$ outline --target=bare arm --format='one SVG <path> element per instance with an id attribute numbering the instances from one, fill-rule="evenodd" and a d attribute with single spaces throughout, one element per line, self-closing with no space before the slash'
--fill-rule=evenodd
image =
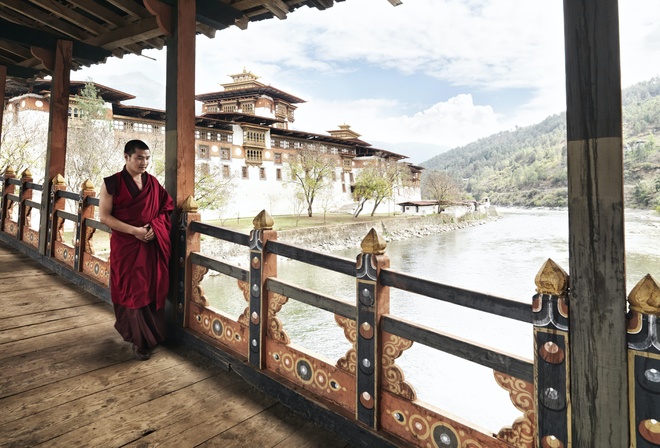
<path id="1" fill-rule="evenodd" d="M 100 222 L 108 226 L 113 230 L 133 235 L 138 239 L 142 241 L 147 241 L 153 236 L 153 232 L 148 226 L 142 227 L 138 227 L 130 225 L 116 218 L 112 215 L 113 203 L 113 196 L 108 193 L 104 183 L 102 183 L 99 199 L 99 212 Z"/>

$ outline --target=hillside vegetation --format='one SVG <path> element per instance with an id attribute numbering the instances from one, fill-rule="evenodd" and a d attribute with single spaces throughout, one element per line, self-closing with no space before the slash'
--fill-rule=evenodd
<path id="1" fill-rule="evenodd" d="M 561 207 L 567 205 L 567 184 L 566 163 L 567 157 L 565 112 L 547 118 L 538 124 L 496 134 L 436 156 L 421 165 L 428 170 L 435 170 L 449 174 L 476 200 L 489 197 L 492 203 L 509 206 L 526 206 Z M 623 92 L 624 166 L 625 198 L 627 207 L 660 209 L 660 147 L 656 144 L 655 136 L 660 130 L 660 76 L 627 88 Z"/>

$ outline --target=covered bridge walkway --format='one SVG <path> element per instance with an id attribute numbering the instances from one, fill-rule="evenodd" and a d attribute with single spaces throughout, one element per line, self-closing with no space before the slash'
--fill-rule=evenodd
<path id="1" fill-rule="evenodd" d="M 0 447 L 48 446 L 89 447 L 204 446 L 243 447 L 346 447 L 346 443 L 298 416 L 278 402 L 251 387 L 236 374 L 195 353 L 178 346 L 160 347 L 147 362 L 134 361 L 130 348 L 113 329 L 114 315 L 110 305 L 48 270 L 27 256 L 0 244 L 0 289 L 3 297 L 0 320 Z"/>

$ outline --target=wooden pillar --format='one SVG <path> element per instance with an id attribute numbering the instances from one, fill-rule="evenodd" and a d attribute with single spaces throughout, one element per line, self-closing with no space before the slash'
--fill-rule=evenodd
<path id="1" fill-rule="evenodd" d="M 49 211 L 48 207 L 52 185 L 51 181 L 59 174 L 65 176 L 65 165 L 70 84 L 70 74 L 72 59 L 72 41 L 58 40 L 55 51 L 53 72 L 51 84 L 51 90 L 46 163 L 44 178 L 44 186 L 42 194 L 42 208 L 40 220 L 40 226 L 39 249 L 41 253 L 46 253 L 46 236 L 44 232 L 47 227 Z"/>
<path id="2" fill-rule="evenodd" d="M 172 304 L 176 301 L 175 297 L 183 291 L 184 279 L 178 278 L 178 260 L 182 254 L 179 253 L 179 223 L 182 205 L 189 196 L 194 197 L 195 161 L 194 135 L 195 123 L 195 106 L 194 102 L 195 82 L 195 61 L 196 5 L 194 0 L 178 0 L 174 12 L 173 35 L 167 39 L 167 66 L 166 111 L 165 187 L 174 200 L 175 208 L 172 217 L 172 261 L 170 265 L 171 280 L 170 297 L 168 301 L 167 312 L 172 321 Z"/>
<path id="3" fill-rule="evenodd" d="M 95 188 L 91 180 L 87 179 L 82 183 L 81 188 L 80 199 L 78 205 L 78 221 L 76 227 L 75 249 L 74 264 L 74 271 L 79 272 L 83 272 L 83 254 L 86 252 L 94 254 L 93 244 L 91 240 L 94 230 L 89 228 L 86 223 L 86 219 L 94 219 L 95 206 L 89 203 L 89 198 L 94 198 L 96 195 Z"/>
<path id="4" fill-rule="evenodd" d="M 390 305 L 389 287 L 381 285 L 378 281 L 380 270 L 390 266 L 389 257 L 384 253 L 386 245 L 373 227 L 361 243 L 362 252 L 357 256 L 356 271 L 356 297 L 357 311 L 356 324 L 358 329 L 356 343 L 357 360 L 356 385 L 357 398 L 356 419 L 362 423 L 374 429 L 379 428 L 382 368 L 382 343 L 380 319 L 383 314 L 389 313 Z"/>
<path id="5" fill-rule="evenodd" d="M 626 345 L 626 308 L 624 228 L 622 127 L 618 6 L 617 0 L 564 0 L 565 47 L 567 99 L 568 176 L 570 291 L 570 377 L 572 416 L 572 446 L 583 448 L 629 447 Z"/>
<path id="6" fill-rule="evenodd" d="M 7 67 L 3 65 L 0 65 L 0 151 L 2 151 L 2 130 L 5 101 L 6 78 L 7 74 Z M 6 167 L 0 167 L 0 169 L 4 169 Z"/>
<path id="7" fill-rule="evenodd" d="M 266 282 L 268 278 L 277 276 L 277 255 L 265 252 L 267 240 L 277 240 L 277 232 L 273 230 L 273 218 L 264 210 L 253 219 L 253 229 L 250 233 L 250 271 L 249 284 L 250 294 L 249 299 L 250 315 L 248 360 L 255 368 L 262 369 L 266 368 L 266 338 L 269 322 L 268 316 L 269 302 L 273 293 L 266 290 Z"/>

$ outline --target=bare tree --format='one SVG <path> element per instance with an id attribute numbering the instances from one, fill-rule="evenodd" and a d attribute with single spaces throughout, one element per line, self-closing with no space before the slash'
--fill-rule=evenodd
<path id="1" fill-rule="evenodd" d="M 316 197 L 319 192 L 328 186 L 328 182 L 336 163 L 334 159 L 327 154 L 314 149 L 306 148 L 299 148 L 289 166 L 291 182 L 295 184 L 302 194 L 307 205 L 307 212 L 309 217 L 313 217 L 313 204 Z"/>
<path id="2" fill-rule="evenodd" d="M 456 181 L 445 172 L 441 171 L 433 170 L 424 173 L 422 179 L 422 197 L 427 199 L 436 200 L 440 202 L 447 201 L 457 200 L 462 192 Z"/>
<path id="3" fill-rule="evenodd" d="M 72 113 L 69 122 L 67 144 L 65 178 L 69 189 L 75 191 L 80 188 L 81 183 L 89 178 L 96 187 L 100 185 L 103 178 L 121 169 L 123 162 L 123 151 L 118 151 L 115 145 L 114 131 L 112 126 L 111 113 L 103 99 L 99 96 L 98 91 L 92 81 L 88 80 L 80 94 L 75 96 L 71 104 Z"/>
<path id="4" fill-rule="evenodd" d="M 220 166 L 203 163 L 196 163 L 195 174 L 195 198 L 200 208 L 201 209 L 217 211 L 221 217 L 229 203 L 235 186 L 233 182 L 234 177 L 223 177 Z"/>
<path id="5" fill-rule="evenodd" d="M 24 113 L 19 117 L 17 108 L 13 112 L 7 111 L 3 114 L 3 122 L 0 146 L 0 168 L 3 172 L 8 167 L 12 167 L 19 176 L 26 169 L 30 170 L 36 182 L 43 182 L 45 168 L 44 163 L 47 144 L 48 125 L 47 114 L 39 112 Z"/>

